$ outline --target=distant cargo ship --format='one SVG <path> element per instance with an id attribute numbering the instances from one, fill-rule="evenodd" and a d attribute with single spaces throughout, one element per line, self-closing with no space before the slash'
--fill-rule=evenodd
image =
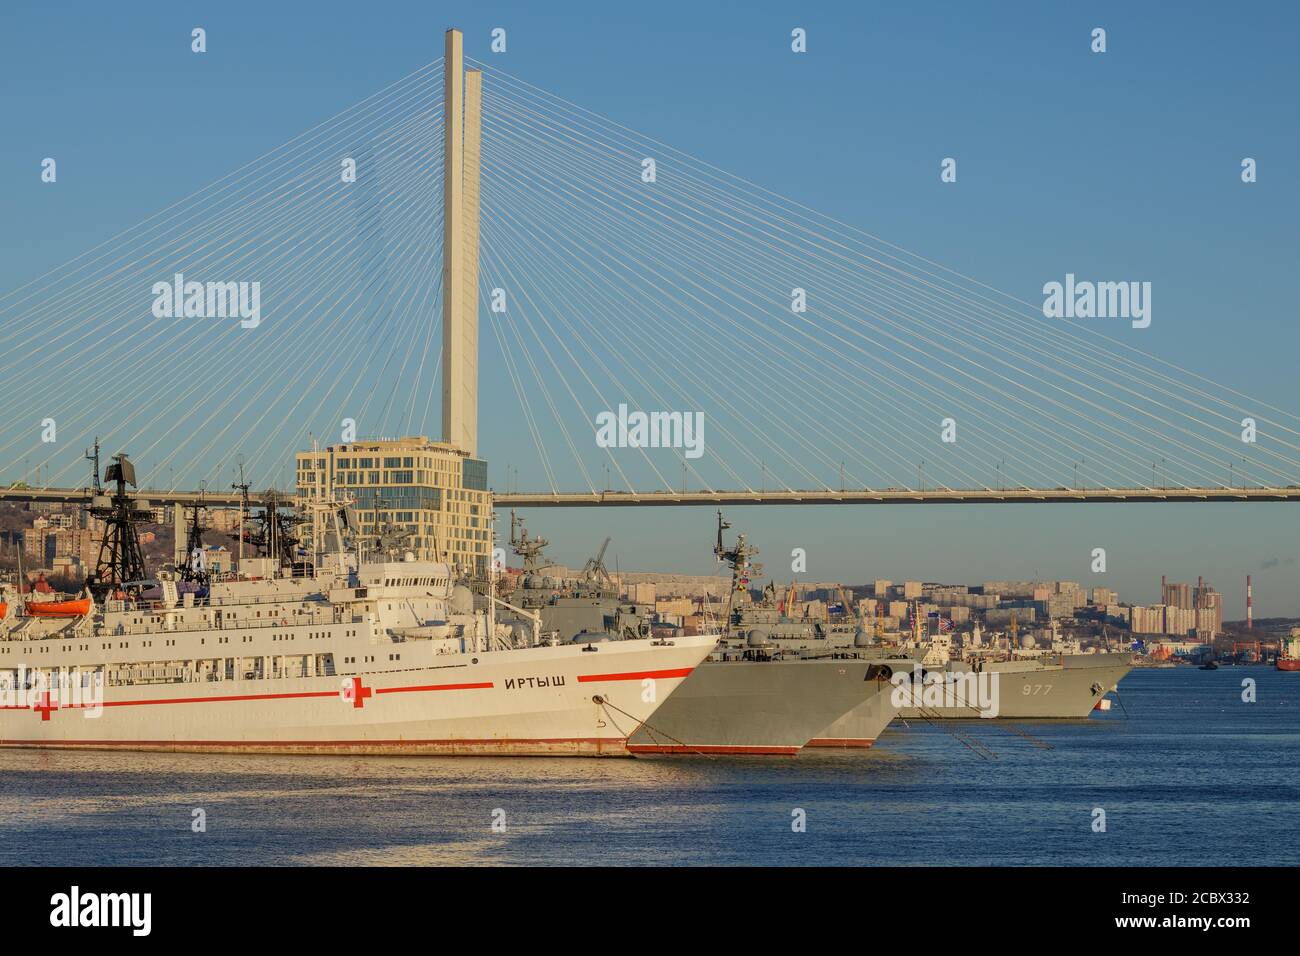
<path id="1" fill-rule="evenodd" d="M 1282 642 L 1282 646 L 1276 661 L 1276 668 L 1281 671 L 1300 671 L 1300 628 L 1293 628 L 1288 639 Z"/>

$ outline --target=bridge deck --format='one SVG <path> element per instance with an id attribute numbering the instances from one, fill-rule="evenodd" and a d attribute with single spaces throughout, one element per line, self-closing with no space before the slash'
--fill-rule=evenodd
<path id="1" fill-rule="evenodd" d="M 965 489 L 909 490 L 905 489 L 822 491 L 809 490 L 781 491 L 622 492 L 610 491 L 591 493 L 508 493 L 494 495 L 494 503 L 500 507 L 666 506 L 673 505 L 801 505 L 808 504 L 997 503 L 1188 502 L 1293 501 L 1300 500 L 1300 486 L 1290 487 L 1216 488 L 1029 489 Z"/>
<path id="2" fill-rule="evenodd" d="M 492 497 L 497 507 L 543 507 L 741 505 L 1023 503 L 1272 502 L 1300 500 L 1300 486 L 1277 487 L 1157 488 L 1063 488 L 973 489 L 893 489 L 761 491 L 737 490 L 680 492 L 674 491 L 629 492 L 621 491 L 548 493 L 544 492 L 497 493 Z M 239 506 L 239 494 L 141 489 L 132 496 L 159 505 L 202 503 L 219 509 Z M 83 504 L 89 502 L 89 490 L 82 488 L 0 488 L 0 500 Z M 250 502 L 260 506 L 269 492 L 250 492 Z M 289 502 L 293 497 L 280 492 L 281 501 Z"/>

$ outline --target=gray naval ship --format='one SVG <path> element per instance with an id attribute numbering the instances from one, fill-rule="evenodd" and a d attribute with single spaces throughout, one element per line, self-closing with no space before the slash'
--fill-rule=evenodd
<path id="1" fill-rule="evenodd" d="M 1012 651 L 1004 651 L 1005 659 L 990 659 L 977 649 L 970 660 L 953 660 L 948 653 L 951 645 L 940 641 L 927 642 L 921 635 L 919 617 L 914 617 L 916 633 L 897 655 L 913 659 L 906 663 L 895 662 L 892 700 L 900 719 L 956 720 L 975 719 L 1086 719 L 1093 710 L 1109 706 L 1102 703 L 1132 668 L 1132 655 L 1119 653 L 1075 654 L 1066 653 L 1017 659 Z M 879 716 L 871 705 L 864 705 L 840 720 L 828 730 L 818 745 L 853 747 L 868 746 L 878 732 Z"/>
<path id="2" fill-rule="evenodd" d="M 975 666 L 957 660 L 940 669 L 926 669 L 918 662 L 925 650 L 915 651 L 913 660 L 890 660 L 892 673 L 905 682 L 883 698 L 870 699 L 834 722 L 806 746 L 854 748 L 870 747 L 895 716 L 904 720 L 960 720 L 986 718 L 1018 719 L 1085 719 L 1132 668 L 1130 654 L 1067 655 L 1056 661 L 1033 660 L 987 661 Z"/>
<path id="3" fill-rule="evenodd" d="M 522 521 L 512 512 L 510 541 L 513 552 L 522 558 L 523 572 L 519 587 L 509 595 L 510 601 L 499 601 L 511 612 L 498 617 L 498 621 L 509 626 L 517 643 L 526 641 L 529 631 L 536 630 L 544 643 L 588 643 L 625 639 L 643 639 L 650 636 L 654 607 L 622 599 L 604 563 L 604 556 L 610 542 L 608 537 L 596 556 L 588 560 L 576 579 L 560 576 L 543 555 L 550 541 L 541 537 L 530 537 Z"/>
<path id="4" fill-rule="evenodd" d="M 676 753 L 686 752 L 791 754 L 821 737 L 835 722 L 865 706 L 879 716 L 882 729 L 897 712 L 890 702 L 891 676 L 896 665 L 881 648 L 868 647 L 865 633 L 834 628 L 822 622 L 792 619 L 778 601 L 770 583 L 757 601 L 752 597 L 751 582 L 763 569 L 753 560 L 759 552 L 741 534 L 733 548 L 725 546 L 722 533 L 730 527 L 719 512 L 715 556 L 732 570 L 724 628 L 716 650 L 655 714 L 655 719 L 632 736 L 628 745 L 633 752 Z"/>
<path id="5" fill-rule="evenodd" d="M 1007 719 L 1086 719 L 1110 691 L 1117 691 L 1119 681 L 1133 669 L 1131 654 L 1097 653 L 1019 660 L 950 661 L 940 669 L 915 673 L 896 698 L 902 705 L 898 714 L 903 718 L 956 719 L 1002 718 Z"/>
<path id="6" fill-rule="evenodd" d="M 887 710 L 892 670 L 879 654 L 855 654 L 852 635 L 836 634 L 821 624 L 789 620 L 776 604 L 771 586 L 760 601 L 751 600 L 750 579 L 762 569 L 751 560 L 758 552 L 740 536 L 735 548 L 724 548 L 722 533 L 728 526 L 720 516 L 715 554 L 731 566 L 732 576 L 726 623 L 715 651 L 628 740 L 629 752 L 643 754 L 791 755 L 839 719 L 870 700 Z M 504 605 L 516 616 L 498 618 L 523 631 L 534 627 L 549 641 L 589 643 L 648 635 L 654 608 L 621 599 L 603 561 L 607 543 L 574 580 L 555 576 L 541 554 L 548 541 L 532 536 L 512 514 L 511 546 L 525 566 L 520 585 Z"/>

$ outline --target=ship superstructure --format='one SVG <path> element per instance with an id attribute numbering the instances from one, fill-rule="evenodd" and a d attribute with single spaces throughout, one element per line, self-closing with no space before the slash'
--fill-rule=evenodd
<path id="1" fill-rule="evenodd" d="M 548 539 L 530 536 L 523 522 L 512 511 L 510 547 L 523 561 L 523 574 L 506 607 L 512 613 L 502 616 L 519 636 L 525 635 L 535 624 L 544 638 L 564 642 L 572 641 L 593 642 L 650 637 L 654 609 L 650 606 L 622 599 L 603 561 L 610 539 L 606 540 L 600 551 L 587 561 L 579 577 L 571 578 L 557 574 L 544 555 Z"/>

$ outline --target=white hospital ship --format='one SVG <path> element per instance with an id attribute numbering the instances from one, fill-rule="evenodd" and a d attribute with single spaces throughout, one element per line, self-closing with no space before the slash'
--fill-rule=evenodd
<path id="1" fill-rule="evenodd" d="M 504 637 L 490 610 L 474 612 L 473 597 L 445 563 L 417 560 L 410 553 L 366 558 L 340 551 L 299 573 L 267 558 L 245 561 L 240 575 L 210 582 L 206 599 L 178 592 L 177 581 L 161 581 L 159 599 L 105 600 L 73 615 L 23 614 L 14 601 L 0 624 L 0 746 L 222 752 L 384 754 L 625 755 L 627 740 L 713 648 L 717 636 L 548 645 Z"/>

